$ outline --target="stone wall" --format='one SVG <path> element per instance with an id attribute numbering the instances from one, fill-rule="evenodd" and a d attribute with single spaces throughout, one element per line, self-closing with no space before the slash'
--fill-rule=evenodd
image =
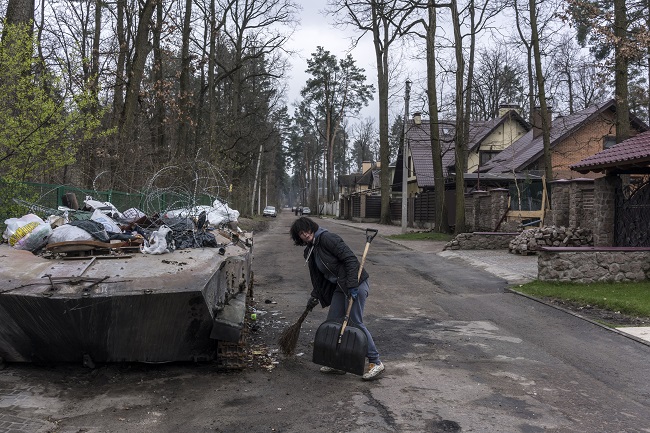
<path id="1" fill-rule="evenodd" d="M 564 226 L 589 229 L 593 232 L 593 246 L 610 247 L 615 245 L 614 237 L 616 192 L 620 187 L 621 179 L 617 176 L 605 176 L 593 180 L 584 178 L 568 180 L 561 180 L 550 182 L 552 189 L 551 206 L 552 210 L 547 212 L 544 223 L 548 225 Z"/>
<path id="2" fill-rule="evenodd" d="M 552 189 L 551 208 L 545 217 L 545 225 L 563 226 L 593 230 L 595 206 L 594 200 L 595 196 L 595 187 L 593 179 L 580 178 L 582 179 L 561 180 L 549 182 Z"/>
<path id="3" fill-rule="evenodd" d="M 460 233 L 451 241 L 445 245 L 444 249 L 457 250 L 479 250 L 502 249 L 508 249 L 510 242 L 520 233 L 516 232 L 512 233 L 504 232 L 475 232 L 471 233 Z"/>
<path id="4" fill-rule="evenodd" d="M 522 232 L 509 243 L 509 251 L 514 253 L 527 254 L 534 253 L 545 247 L 568 247 L 593 246 L 593 236 L 591 230 L 584 228 L 574 228 L 551 226 L 546 226 L 539 228 L 527 229 Z"/>
<path id="5" fill-rule="evenodd" d="M 486 191 L 474 191 L 473 193 L 465 195 L 465 217 L 467 229 L 477 232 L 488 232 L 498 230 L 505 231 L 501 222 L 508 209 L 508 189 L 499 188 Z"/>
<path id="6" fill-rule="evenodd" d="M 650 280 L 650 248 L 644 248 L 556 248 L 549 247 L 541 249 L 538 253 L 538 279 L 544 281 L 555 281 L 585 283 L 602 282 L 626 282 Z"/>

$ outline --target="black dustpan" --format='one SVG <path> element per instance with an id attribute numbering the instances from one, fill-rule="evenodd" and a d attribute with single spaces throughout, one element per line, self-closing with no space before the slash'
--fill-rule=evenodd
<path id="1" fill-rule="evenodd" d="M 314 363 L 359 375 L 363 375 L 368 344 L 367 337 L 364 331 L 351 322 L 348 322 L 349 312 L 354 301 L 351 297 L 348 307 L 347 313 L 345 318 L 326 321 L 320 325 L 316 332 L 314 341 L 313 360 Z"/>
<path id="2" fill-rule="evenodd" d="M 368 343 L 366 333 L 354 323 L 349 321 L 350 313 L 354 300 L 350 297 L 345 317 L 326 321 L 317 329 L 314 341 L 313 362 L 317 364 L 329 367 L 363 376 Z M 358 279 L 360 278 L 370 243 L 377 234 L 378 230 L 366 229 L 366 244 L 358 274 Z"/>

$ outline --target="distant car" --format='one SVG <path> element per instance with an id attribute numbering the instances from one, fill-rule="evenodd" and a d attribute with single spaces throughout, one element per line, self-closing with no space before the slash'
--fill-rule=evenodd
<path id="1" fill-rule="evenodd" d="M 303 215 L 307 215 L 311 214 L 311 211 L 309 207 L 303 207 L 302 209 L 302 213 Z"/>
<path id="2" fill-rule="evenodd" d="M 277 212 L 275 207 L 273 206 L 266 206 L 263 211 L 263 216 L 277 217 Z"/>

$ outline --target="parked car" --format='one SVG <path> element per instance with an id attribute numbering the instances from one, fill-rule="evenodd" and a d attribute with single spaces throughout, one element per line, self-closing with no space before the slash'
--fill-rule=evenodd
<path id="1" fill-rule="evenodd" d="M 275 207 L 273 206 L 266 206 L 263 211 L 263 216 L 277 217 L 277 212 Z"/>
<path id="2" fill-rule="evenodd" d="M 302 210 L 302 214 L 305 215 L 310 215 L 311 213 L 311 211 L 309 207 L 303 207 Z"/>

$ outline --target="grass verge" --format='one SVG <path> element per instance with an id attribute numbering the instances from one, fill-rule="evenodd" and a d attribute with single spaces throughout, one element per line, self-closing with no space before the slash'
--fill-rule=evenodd
<path id="1" fill-rule="evenodd" d="M 513 288 L 516 290 L 535 297 L 557 299 L 587 305 L 591 305 L 614 312 L 635 316 L 650 317 L 650 282 L 608 283 L 581 284 L 575 283 L 560 283 L 535 281 Z"/>

